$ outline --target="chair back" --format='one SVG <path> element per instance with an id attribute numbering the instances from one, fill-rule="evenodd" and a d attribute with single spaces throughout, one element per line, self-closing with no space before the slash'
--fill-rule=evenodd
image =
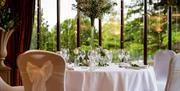
<path id="1" fill-rule="evenodd" d="M 23 84 L 25 89 L 25 91 L 64 91 L 64 79 L 65 63 L 63 58 L 59 55 L 55 53 L 47 51 L 37 50 L 29 50 L 24 53 L 20 54 L 17 59 L 17 64 L 19 68 L 22 79 Z"/>
<path id="2" fill-rule="evenodd" d="M 180 76 L 180 53 L 178 53 L 173 59 L 171 63 L 170 62 L 170 67 L 169 71 L 168 80 L 166 86 L 166 90 L 164 91 L 179 91 L 180 89 L 180 78 L 179 80 Z"/>
<path id="3" fill-rule="evenodd" d="M 167 81 L 168 74 L 169 68 L 169 64 L 173 57 L 174 57 L 175 53 L 174 51 L 170 50 L 160 50 L 156 52 L 154 58 L 154 68 L 156 76 L 156 78 L 159 82 L 159 80 L 163 80 Z"/>
<path id="4" fill-rule="evenodd" d="M 0 75 L 0 91 L 24 91 L 24 87 L 22 86 L 11 86 L 4 81 L 1 77 Z"/>

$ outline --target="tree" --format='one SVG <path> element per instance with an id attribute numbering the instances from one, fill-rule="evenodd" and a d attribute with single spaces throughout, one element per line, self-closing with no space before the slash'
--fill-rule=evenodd
<path id="1" fill-rule="evenodd" d="M 112 0 L 76 0 L 77 4 L 78 5 L 73 4 L 73 8 L 74 7 L 80 10 L 83 14 L 83 15 L 88 16 L 91 20 L 91 26 L 94 26 L 94 22 L 95 18 L 101 18 L 104 14 L 109 13 L 110 13 L 111 10 L 114 5 L 116 5 L 116 3 L 111 1 Z"/>
<path id="2" fill-rule="evenodd" d="M 68 19 L 64 21 L 61 24 L 61 46 L 62 48 L 66 48 L 72 50 L 76 48 L 76 36 L 77 38 L 76 33 L 76 20 L 74 19 Z M 82 46 L 80 47 L 88 48 L 87 46 L 91 45 L 90 44 L 90 38 L 91 34 L 90 36 L 91 33 L 90 28 L 91 28 L 89 19 L 85 18 L 82 18 L 81 21 L 81 32 L 80 36 L 81 40 L 81 44 Z M 98 36 L 97 32 L 94 32 L 95 38 L 96 38 L 95 43 L 97 46 L 98 44 L 98 39 L 97 41 Z M 56 30 L 56 26 L 54 26 L 51 31 L 52 35 L 53 34 L 57 33 L 55 32 Z M 56 35 L 53 36 L 56 37 Z M 53 32 L 55 33 L 52 33 Z"/>
<path id="3" fill-rule="evenodd" d="M 41 22 L 40 29 L 40 41 L 39 39 L 40 45 L 40 49 L 42 50 L 55 51 L 56 46 L 55 43 L 56 43 L 55 39 L 54 35 L 55 37 L 56 32 L 52 31 L 48 31 L 48 27 L 49 27 L 48 23 L 44 18 L 41 18 Z M 37 47 L 37 23 L 36 19 L 37 21 L 37 16 L 35 16 L 34 21 L 33 29 L 32 34 L 31 44 L 30 49 L 36 49 Z M 41 12 L 41 17 L 43 16 L 43 15 Z"/>
<path id="4" fill-rule="evenodd" d="M 160 2 L 154 2 L 154 0 L 150 0 L 148 3 L 148 40 L 148 52 L 151 56 L 152 55 L 159 49 L 166 49 L 167 43 L 167 16 L 166 18 L 167 11 L 169 6 L 174 6 L 171 8 L 179 8 L 180 5 L 179 4 L 180 1 L 178 0 L 160 0 Z M 143 27 L 141 26 L 137 27 L 134 26 L 142 25 L 143 23 L 143 6 L 144 4 L 143 0 L 133 0 L 133 2 L 131 2 L 131 5 L 125 6 L 128 8 L 128 12 L 127 15 L 126 20 L 129 21 L 125 26 L 125 36 L 126 34 L 126 33 L 130 33 L 131 39 L 132 41 L 132 39 L 138 43 L 142 43 L 136 41 L 141 40 L 144 38 L 142 37 L 141 37 L 137 34 L 138 32 L 144 30 L 142 29 Z M 172 18 L 172 30 L 175 30 L 174 26 L 175 27 L 179 25 L 179 24 L 180 23 L 176 24 L 175 23 L 179 22 L 179 18 L 175 19 Z M 177 36 L 173 36 L 175 34 L 178 34 L 178 32 L 172 31 L 175 33 L 172 33 L 173 35 L 172 34 L 173 39 L 172 44 L 175 44 L 175 40 L 177 43 Z M 158 26 L 161 30 L 162 31 L 157 30 Z M 138 15 L 138 17 L 132 17 L 136 15 Z M 130 28 L 134 31 L 128 32 L 131 29 Z M 128 39 L 125 38 L 125 40 L 128 40 Z M 131 36 L 134 35 L 135 37 Z M 136 20 L 139 19 L 139 21 Z M 141 27 L 141 29 L 139 28 Z M 129 41 L 125 41 L 127 42 Z M 140 29 L 137 29 L 138 28 Z"/>
<path id="5" fill-rule="evenodd" d="M 180 1 L 178 0 L 160 0 L 160 2 L 156 2 L 154 3 L 156 7 L 161 6 L 165 6 L 166 7 L 171 6 L 180 7 Z M 150 0 L 151 3 L 149 4 L 153 4 L 153 0 Z"/>
<path id="6" fill-rule="evenodd" d="M 119 47 L 119 39 L 120 41 L 119 34 L 120 33 L 119 30 L 120 29 L 119 22 L 117 21 L 112 21 L 111 19 L 106 23 L 104 24 L 102 28 L 103 28 L 102 34 L 103 36 L 102 40 L 103 38 L 102 42 L 103 40 L 103 48 L 110 49 L 119 49 L 118 45 Z"/>
<path id="7" fill-rule="evenodd" d="M 76 20 L 74 19 L 69 19 L 65 20 L 65 21 L 61 23 L 61 36 L 60 40 L 61 38 L 61 43 L 60 43 L 62 48 L 72 49 L 76 48 L 76 44 L 75 46 L 76 42 L 76 25 L 75 27 L 76 23 Z"/>

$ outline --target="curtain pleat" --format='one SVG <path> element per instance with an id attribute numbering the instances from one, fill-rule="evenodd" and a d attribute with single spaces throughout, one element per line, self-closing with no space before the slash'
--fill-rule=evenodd
<path id="1" fill-rule="evenodd" d="M 8 54 L 6 58 L 6 59 L 5 63 L 9 66 L 10 66 L 12 70 L 11 71 L 11 85 L 21 85 L 21 80 L 19 72 L 17 67 L 16 60 L 18 55 L 28 50 L 29 50 L 30 46 L 32 30 L 32 27 L 34 18 L 35 4 L 35 0 L 7 0 L 6 4 L 13 9 L 15 9 L 15 14 L 18 14 L 19 18 L 19 24 L 15 30 L 15 31 L 10 38 L 8 42 L 7 48 Z"/>

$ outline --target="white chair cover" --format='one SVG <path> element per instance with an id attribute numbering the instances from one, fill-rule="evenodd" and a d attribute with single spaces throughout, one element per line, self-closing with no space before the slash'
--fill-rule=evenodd
<path id="1" fill-rule="evenodd" d="M 24 91 L 24 86 L 11 86 L 5 82 L 4 81 L 0 76 L 0 91 Z"/>
<path id="2" fill-rule="evenodd" d="M 157 81 L 158 91 L 164 91 L 165 89 L 166 84 L 168 75 L 169 68 L 169 64 L 173 57 L 174 57 L 175 54 L 176 53 L 170 50 L 160 50 L 156 52 L 154 58 L 154 68 Z"/>
<path id="3" fill-rule="evenodd" d="M 166 90 L 164 91 L 179 91 L 180 89 L 180 53 L 178 53 L 174 58 L 170 65 L 169 75 L 168 76 L 168 80 L 166 86 Z"/>
<path id="4" fill-rule="evenodd" d="M 55 53 L 46 51 L 38 50 L 30 50 L 18 56 L 17 62 L 22 78 L 23 84 L 25 88 L 25 91 L 64 91 L 64 79 L 65 63 L 62 57 L 59 55 Z"/>
<path id="5" fill-rule="evenodd" d="M 30 81 L 32 84 L 32 91 L 46 91 L 46 84 L 45 84 L 46 82 L 52 74 L 53 69 L 53 65 L 52 65 L 51 61 L 47 61 L 47 63 L 46 61 L 40 69 L 38 66 L 34 65 L 29 62 L 27 64 L 26 70 L 28 74 L 28 76 L 30 80 Z"/>

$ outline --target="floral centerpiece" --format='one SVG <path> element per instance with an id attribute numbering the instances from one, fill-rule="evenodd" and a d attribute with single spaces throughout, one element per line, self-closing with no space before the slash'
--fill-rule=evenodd
<path id="1" fill-rule="evenodd" d="M 88 66 L 87 52 L 81 48 L 79 47 L 77 48 L 75 48 L 73 52 L 74 52 L 74 58 L 75 56 L 74 60 L 75 58 L 74 63 L 78 66 Z"/>
<path id="2" fill-rule="evenodd" d="M 98 52 L 99 59 L 98 57 L 98 66 L 108 66 L 107 62 L 108 60 L 107 56 L 107 52 L 108 50 L 101 48 L 103 47 L 98 47 L 99 48 L 96 48 L 97 53 Z"/>
<path id="3" fill-rule="evenodd" d="M 0 0 L 0 64 L 1 62 L 0 68 L 7 67 L 5 66 L 3 60 L 4 62 L 6 55 L 7 57 L 7 50 L 6 48 L 8 41 L 9 38 L 14 31 L 14 30 L 18 23 L 17 22 L 18 20 L 15 14 L 14 15 L 12 10 L 13 9 L 11 9 L 5 5 L 6 3 L 6 1 L 4 0 Z"/>

